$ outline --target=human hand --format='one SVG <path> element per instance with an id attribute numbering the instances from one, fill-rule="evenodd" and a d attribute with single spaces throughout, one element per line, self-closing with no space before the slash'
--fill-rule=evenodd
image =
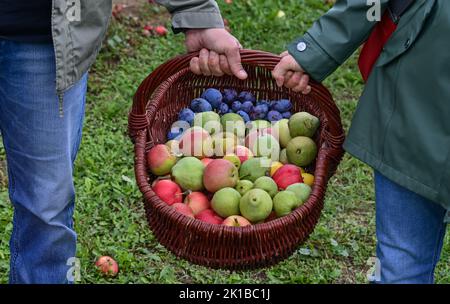
<path id="1" fill-rule="evenodd" d="M 186 37 L 185 44 L 188 52 L 200 51 L 199 57 L 191 58 L 190 67 L 192 72 L 199 75 L 206 75 L 223 76 L 224 74 L 233 75 L 242 80 L 246 79 L 248 76 L 241 63 L 240 50 L 242 47 L 237 39 L 224 29 L 218 28 L 212 28 L 210 29 L 194 29 L 186 31 Z"/>
<path id="2" fill-rule="evenodd" d="M 281 87 L 284 85 L 287 88 L 291 89 L 295 92 L 300 92 L 305 95 L 311 93 L 311 87 L 309 84 L 310 77 L 290 54 L 286 51 L 281 54 L 282 59 L 277 65 L 272 72 L 272 75 L 276 81 L 278 86 Z"/>

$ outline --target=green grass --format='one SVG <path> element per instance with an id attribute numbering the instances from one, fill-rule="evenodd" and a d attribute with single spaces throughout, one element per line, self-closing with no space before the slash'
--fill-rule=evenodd
<path id="1" fill-rule="evenodd" d="M 75 223 L 78 234 L 78 256 L 81 260 L 82 283 L 319 283 L 366 283 L 366 274 L 370 267 L 367 262 L 375 253 L 375 231 L 373 182 L 371 169 L 357 160 L 346 155 L 337 172 L 329 184 L 325 206 L 321 219 L 310 239 L 295 252 L 290 258 L 271 268 L 245 272 L 232 272 L 207 269 L 178 259 L 157 242 L 148 227 L 144 216 L 141 195 L 135 184 L 133 168 L 133 147 L 127 136 L 127 116 L 135 90 L 142 80 L 157 66 L 171 57 L 184 51 L 182 35 L 175 36 L 171 34 L 166 38 L 145 38 L 140 35 L 140 26 L 133 20 L 112 23 L 109 37 L 91 73 L 83 141 L 76 164 L 75 178 L 77 193 Z M 278 53 L 284 50 L 285 44 L 302 34 L 328 7 L 320 0 L 285 0 L 281 1 L 245 0 L 235 0 L 231 6 L 219 1 L 225 18 L 229 20 L 234 35 L 238 37 L 246 48 L 259 49 Z M 353 57 L 325 82 L 340 107 L 344 125 L 347 130 L 362 89 L 362 83 Z M 0 236 L 0 282 L 7 282 L 9 252 L 8 241 L 12 226 L 11 221 L 12 211 L 8 199 L 5 179 L 0 179 L 0 231 L 4 231 Z M 119 263 L 121 271 L 116 278 L 102 278 L 92 265 L 99 255 L 112 255 Z M 441 261 L 437 271 L 437 282 L 450 282 L 450 267 Z M 152 19 L 162 11 L 154 8 L 143 14 L 143 21 Z M 450 243 L 447 236 L 442 261 L 448 260 Z M 286 13 L 285 18 L 276 18 L 279 9 Z M 5 160 L 4 151 L 0 146 L 0 161 Z"/>

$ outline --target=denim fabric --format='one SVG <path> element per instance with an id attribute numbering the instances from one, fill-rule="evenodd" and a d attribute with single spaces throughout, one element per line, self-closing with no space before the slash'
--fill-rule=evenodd
<path id="1" fill-rule="evenodd" d="M 375 172 L 376 208 L 377 254 L 380 263 L 381 277 L 380 283 L 429 284 L 434 283 L 434 271 L 440 256 L 446 229 L 444 219 L 447 211 L 441 206 L 429 200 L 394 183 L 379 173 Z"/>
<path id="2" fill-rule="evenodd" d="M 7 158 L 9 181 L 9 195 L 14 208 L 13 230 L 10 242 L 11 258 L 10 283 L 68 283 L 66 275 L 71 265 L 66 265 L 69 259 L 76 254 L 76 234 L 73 228 L 73 214 L 75 193 L 72 175 L 74 162 L 81 138 L 87 82 L 87 74 L 63 96 L 63 116 L 60 115 L 56 87 L 55 55 L 52 44 L 36 44 L 10 41 L 0 39 L 0 126 Z"/>

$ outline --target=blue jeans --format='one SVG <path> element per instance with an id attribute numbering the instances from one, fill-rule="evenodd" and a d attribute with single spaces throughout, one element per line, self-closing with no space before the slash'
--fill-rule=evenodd
<path id="1" fill-rule="evenodd" d="M 440 256 L 446 229 L 444 221 L 446 211 L 443 207 L 420 196 L 396 184 L 379 173 L 375 171 L 376 209 L 377 255 L 380 263 L 381 277 L 380 283 L 401 283 L 430 284 L 434 282 L 434 271 Z"/>
<path id="2" fill-rule="evenodd" d="M 73 87 L 63 95 L 63 117 L 59 112 L 59 105 L 55 83 L 55 58 L 52 44 L 34 44 L 14 42 L 0 39 L 0 126 L 7 158 L 9 182 L 9 196 L 14 208 L 13 230 L 10 242 L 10 283 L 65 283 L 69 281 L 67 274 L 72 265 L 70 258 L 75 257 L 76 251 L 76 234 L 73 229 L 73 214 L 75 193 L 72 174 L 74 161 L 80 144 L 87 84 L 87 74 Z"/>

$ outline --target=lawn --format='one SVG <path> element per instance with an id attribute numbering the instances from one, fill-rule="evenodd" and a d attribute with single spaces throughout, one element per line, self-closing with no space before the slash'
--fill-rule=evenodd
<path id="1" fill-rule="evenodd" d="M 166 38 L 146 37 L 141 34 L 142 25 L 148 22 L 170 24 L 164 9 L 146 4 L 142 10 L 135 10 L 135 18 L 123 17 L 112 22 L 107 40 L 95 65 L 91 70 L 83 141 L 76 164 L 75 180 L 77 192 L 75 226 L 78 233 L 78 256 L 81 261 L 81 283 L 366 283 L 366 275 L 372 265 L 368 262 L 375 254 L 375 229 L 373 180 L 371 169 L 347 154 L 329 185 L 323 213 L 319 223 L 308 241 L 304 244 L 288 259 L 273 267 L 254 271 L 236 272 L 209 269 L 178 259 L 157 242 L 148 227 L 144 215 L 141 197 L 134 180 L 133 161 L 133 147 L 127 135 L 127 116 L 135 90 L 142 80 L 157 66 L 171 57 L 184 52 L 182 35 L 175 36 L 171 32 Z M 229 4 L 219 0 L 223 15 L 229 22 L 234 35 L 239 38 L 245 48 L 258 49 L 278 53 L 284 50 L 286 44 L 307 30 L 314 20 L 330 7 L 329 1 L 307 0 L 236 0 Z M 347 130 L 363 86 L 353 57 L 324 83 L 330 89 L 341 111 L 344 125 Z M 0 232 L 0 283 L 7 283 L 9 254 L 8 242 L 12 227 L 12 209 L 8 200 L 7 183 L 4 172 L 4 150 L 0 144 Z M 120 274 L 115 278 L 105 278 L 99 275 L 93 265 L 99 255 L 112 255 L 120 264 Z M 441 261 L 437 270 L 437 282 L 450 284 L 450 266 Z M 449 260 L 450 239 L 446 237 L 442 261 Z M 279 11 L 283 11 L 286 16 L 280 17 Z"/>

